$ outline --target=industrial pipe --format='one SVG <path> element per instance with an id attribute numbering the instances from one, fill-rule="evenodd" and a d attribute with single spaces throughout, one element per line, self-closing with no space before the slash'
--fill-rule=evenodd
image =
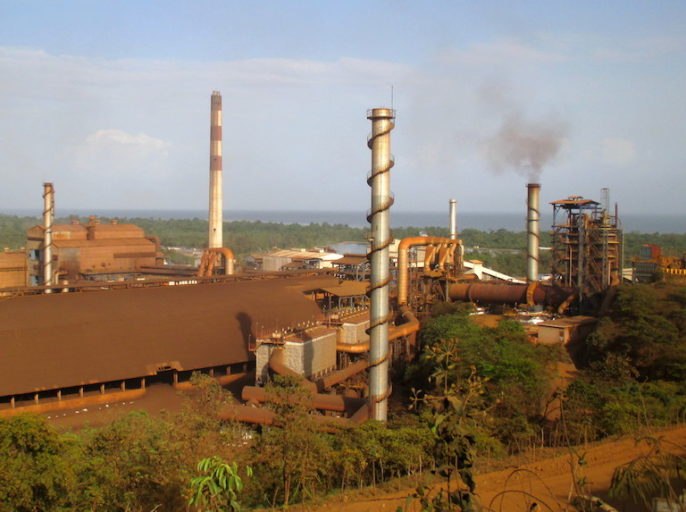
<path id="1" fill-rule="evenodd" d="M 223 202 L 222 197 L 222 99 L 221 94 L 217 91 L 213 91 L 211 97 L 210 158 L 209 217 L 208 218 L 209 229 L 208 248 L 219 248 L 223 246 L 222 231 L 223 226 L 222 213 Z"/>
<path id="2" fill-rule="evenodd" d="M 458 243 L 456 240 L 440 237 L 410 237 L 402 240 L 398 246 L 398 304 L 402 305 L 408 303 L 409 275 L 409 248 L 415 246 L 422 246 L 440 244 L 448 244 L 451 249 L 444 257 L 453 256 Z M 433 253 L 429 257 L 425 258 L 425 266 L 429 263 L 433 257 Z"/>
<path id="3" fill-rule="evenodd" d="M 536 183 L 530 183 L 526 185 L 528 190 L 527 199 L 527 281 L 531 283 L 538 280 L 540 259 L 539 255 L 540 239 L 540 213 L 539 206 L 540 184 Z"/>
<path id="4" fill-rule="evenodd" d="M 475 302 L 483 304 L 522 304 L 551 306 L 558 307 L 573 293 L 573 289 L 541 285 L 535 286 L 517 283 L 497 284 L 471 283 L 472 284 L 458 283 L 449 286 L 449 298 L 456 301 Z"/>
<path id="5" fill-rule="evenodd" d="M 278 425 L 278 421 L 276 413 L 270 410 L 260 407 L 255 407 L 247 405 L 241 405 L 231 404 L 220 409 L 217 415 L 219 419 L 230 421 L 239 421 L 256 424 L 267 425 Z M 350 418 L 345 418 L 317 415 L 310 415 L 316 425 L 318 430 L 329 433 L 336 434 L 342 429 L 349 428 L 366 421 L 368 417 L 368 407 L 365 402 Z"/>
<path id="6" fill-rule="evenodd" d="M 339 395 L 312 393 L 311 398 L 304 400 L 305 405 L 315 409 L 340 412 L 351 411 L 356 411 L 364 401 L 363 399 Z M 251 401 L 261 403 L 274 401 L 274 395 L 262 387 L 250 386 L 245 386 L 242 391 L 241 396 L 244 401 L 249 402 Z"/>
<path id="7" fill-rule="evenodd" d="M 389 388 L 388 381 L 389 366 L 388 355 L 388 324 L 390 319 L 389 304 L 389 285 L 391 280 L 389 266 L 389 247 L 391 243 L 389 210 L 393 202 L 390 190 L 390 171 L 394 164 L 391 154 L 391 145 L 390 132 L 394 128 L 395 110 L 386 108 L 377 108 L 367 112 L 367 119 L 372 120 L 372 133 L 368 141 L 368 146 L 371 150 L 371 172 L 367 181 L 371 188 L 371 209 L 368 219 L 371 224 L 371 245 L 368 257 L 371 265 L 370 290 L 370 372 L 369 379 L 370 399 L 373 419 L 386 422 L 387 416 Z"/>
<path id="8" fill-rule="evenodd" d="M 449 199 L 449 232 L 450 232 L 449 236 L 451 240 L 457 239 L 457 200 L 453 199 Z"/>
<path id="9" fill-rule="evenodd" d="M 362 372 L 368 368 L 368 362 L 365 360 L 361 360 L 355 362 L 340 370 L 338 370 L 320 379 L 317 383 L 320 389 L 328 389 Z"/>
<path id="10" fill-rule="evenodd" d="M 52 262 L 53 258 L 52 251 L 52 235 L 54 215 L 54 189 L 52 183 L 44 183 L 44 191 L 43 195 L 44 203 L 43 217 L 44 229 L 43 260 L 43 286 L 50 286 L 54 285 L 53 278 Z M 46 293 L 50 292 L 48 289 Z"/>
<path id="11" fill-rule="evenodd" d="M 231 249 L 222 247 L 208 249 L 208 252 L 212 253 L 212 252 L 220 254 L 224 257 L 224 275 L 230 275 L 234 274 L 234 255 Z"/>

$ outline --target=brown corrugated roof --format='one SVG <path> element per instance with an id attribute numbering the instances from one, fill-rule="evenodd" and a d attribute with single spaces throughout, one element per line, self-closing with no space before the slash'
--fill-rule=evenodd
<path id="1" fill-rule="evenodd" d="M 357 281 L 345 280 L 336 285 L 323 287 L 321 289 L 326 292 L 339 297 L 357 296 L 366 294 L 369 287 L 369 282 L 365 281 Z"/>
<path id="2" fill-rule="evenodd" d="M 581 197 L 575 198 L 577 197 L 571 198 L 561 200 L 554 201 L 549 204 L 556 205 L 587 205 L 591 204 L 595 205 L 599 205 L 600 203 L 589 199 L 585 199 Z"/>
<path id="3" fill-rule="evenodd" d="M 55 246 L 64 248 L 71 247 L 117 247 L 140 246 L 144 246 L 155 247 L 155 244 L 150 240 L 143 238 L 111 238 L 107 239 L 85 240 L 56 240 L 53 242 Z"/>
<path id="4" fill-rule="evenodd" d="M 313 285 L 296 278 L 231 282 L 212 284 L 160 287 L 14 297 L 0 301 L 0 396 L 144 376 L 163 363 L 176 362 L 185 370 L 248 361 L 251 357 L 248 351 L 249 333 L 254 336 L 320 318 L 322 314 L 318 307 L 297 289 Z"/>
<path id="5" fill-rule="evenodd" d="M 363 255 L 345 255 L 339 259 L 332 262 L 332 264 L 337 265 L 356 265 L 367 261 L 367 257 Z"/>

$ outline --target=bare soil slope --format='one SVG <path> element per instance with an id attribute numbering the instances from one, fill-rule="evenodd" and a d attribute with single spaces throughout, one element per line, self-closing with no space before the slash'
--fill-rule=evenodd
<path id="1" fill-rule="evenodd" d="M 607 500 L 607 492 L 614 469 L 619 465 L 626 463 L 646 453 L 648 449 L 645 443 L 637 444 L 634 438 L 624 438 L 587 447 L 578 447 L 575 455 L 570 451 L 565 454 L 494 472 L 479 475 L 476 479 L 480 502 L 495 511 L 512 512 L 535 510 L 551 510 L 556 511 L 575 510 L 567 505 L 573 485 L 573 470 L 577 479 L 585 477 L 590 493 Z M 345 496 L 338 497 L 319 507 L 294 507 L 290 510 L 315 510 L 319 512 L 339 511 L 352 512 L 379 511 L 395 511 L 398 506 L 404 506 L 405 498 L 414 491 L 411 487 L 401 491 L 378 497 L 355 500 Z M 686 455 L 678 446 L 686 446 L 686 426 L 646 434 L 657 438 L 662 437 L 666 442 L 665 449 Z M 628 512 L 641 510 L 621 505 L 620 511 Z M 576 464 L 579 456 L 583 456 L 587 463 L 581 467 Z M 413 511 L 421 510 L 416 503 L 406 509 Z M 532 506 L 534 501 L 538 502 L 538 508 Z M 528 495 L 536 496 L 535 500 Z"/>

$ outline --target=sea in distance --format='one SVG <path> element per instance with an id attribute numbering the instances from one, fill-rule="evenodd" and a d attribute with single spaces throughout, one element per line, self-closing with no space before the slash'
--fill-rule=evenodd
<path id="1" fill-rule="evenodd" d="M 366 213 L 358 211 L 309 211 L 229 210 L 224 212 L 224 221 L 233 221 L 240 220 L 298 224 L 323 223 L 348 225 L 352 227 L 367 227 Z M 623 229 L 627 232 L 686 234 L 686 215 L 666 214 L 620 214 Z M 207 219 L 207 210 L 106 210 L 63 209 L 57 208 L 56 215 L 63 218 L 72 215 L 83 217 L 94 215 L 110 218 L 133 218 L 138 217 L 160 219 Z M 458 212 L 458 231 L 469 228 L 488 231 L 502 229 L 513 231 L 525 231 L 525 213 Z M 391 225 L 397 227 L 413 227 L 448 226 L 448 212 L 423 212 L 391 211 Z M 34 209 L 0 209 L 3 214 L 40 217 L 41 211 Z M 543 213 L 541 217 L 542 228 L 552 225 L 552 214 Z"/>

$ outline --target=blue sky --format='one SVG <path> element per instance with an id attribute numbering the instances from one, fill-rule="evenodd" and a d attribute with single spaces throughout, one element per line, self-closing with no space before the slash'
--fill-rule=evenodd
<path id="1" fill-rule="evenodd" d="M 686 115 L 686 5 L 682 2 L 513 2 L 349 2 L 0 1 L 0 209 L 38 206 L 42 181 L 54 181 L 59 208 L 204 209 L 207 199 L 210 91 L 221 90 L 224 98 L 225 208 L 367 210 L 370 192 L 364 180 L 369 169 L 367 108 L 389 105 L 391 84 L 398 118 L 392 141 L 396 162 L 391 181 L 397 208 L 404 210 L 442 210 L 451 196 L 467 211 L 517 211 L 522 209 L 532 158 L 541 159 L 542 200 L 548 201 L 574 194 L 597 198 L 601 187 L 608 187 L 622 211 L 684 214 Z"/>

